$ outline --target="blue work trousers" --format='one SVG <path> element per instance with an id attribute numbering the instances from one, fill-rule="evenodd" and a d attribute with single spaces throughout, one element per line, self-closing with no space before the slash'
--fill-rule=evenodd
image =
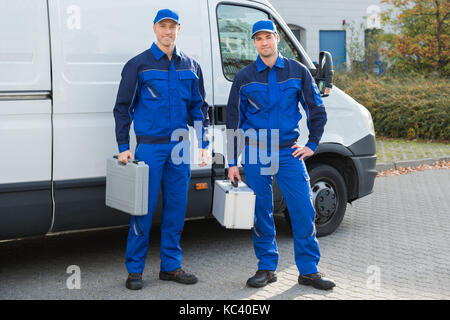
<path id="1" fill-rule="evenodd" d="M 177 157 L 172 158 L 172 151 L 178 142 L 160 144 L 140 144 L 136 147 L 135 158 L 145 162 L 149 167 L 148 212 L 147 216 L 131 216 L 126 252 L 126 266 L 129 273 L 142 273 L 144 269 L 148 246 L 153 214 L 157 205 L 160 186 L 162 191 L 163 207 L 161 227 L 160 270 L 167 272 L 181 267 L 182 257 L 182 250 L 180 246 L 180 240 L 185 220 L 187 201 L 187 196 L 191 173 L 189 161 L 178 163 L 184 152 L 177 153 Z M 183 151 L 189 151 L 188 145 Z M 190 144 L 188 140 L 182 143 Z M 185 158 L 190 159 L 188 154 Z"/>
<path id="2" fill-rule="evenodd" d="M 272 174 L 261 174 L 261 169 L 266 168 L 273 164 L 261 164 L 260 158 L 252 164 L 244 163 L 244 167 L 247 184 L 256 193 L 255 214 L 255 222 L 253 230 L 253 241 L 255 253 L 258 260 L 258 270 L 276 270 L 279 256 L 275 237 L 276 233 L 273 217 L 273 199 L 272 184 L 274 175 L 287 205 L 291 220 L 294 243 L 295 261 L 300 274 L 304 275 L 318 272 L 317 266 L 320 258 L 320 254 L 314 222 L 315 216 L 315 211 L 312 201 L 312 193 L 309 181 L 309 176 L 304 161 L 292 156 L 294 149 L 286 148 L 269 155 L 278 162 L 277 170 Z M 255 147 L 246 146 L 246 155 L 245 159 L 249 159 L 248 151 L 257 152 Z"/>

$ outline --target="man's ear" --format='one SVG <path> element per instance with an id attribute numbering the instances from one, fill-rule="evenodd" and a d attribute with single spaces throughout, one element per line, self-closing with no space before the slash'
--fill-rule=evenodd
<path id="1" fill-rule="evenodd" d="M 277 44 L 280 42 L 280 36 L 277 32 L 276 36 Z"/>

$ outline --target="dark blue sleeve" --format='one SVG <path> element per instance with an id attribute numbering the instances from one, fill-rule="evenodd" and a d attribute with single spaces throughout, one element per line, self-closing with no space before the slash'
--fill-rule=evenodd
<path id="1" fill-rule="evenodd" d="M 116 140 L 119 147 L 119 152 L 129 150 L 129 133 L 131 124 L 133 119 L 134 109 L 134 105 L 137 100 L 138 90 L 138 77 L 137 66 L 132 61 L 128 61 L 123 68 L 121 75 L 122 77 L 120 82 L 115 105 L 113 111 L 115 122 L 115 126 Z"/>
<path id="2" fill-rule="evenodd" d="M 231 88 L 227 105 L 226 109 L 227 147 L 227 160 L 229 167 L 237 166 L 237 160 L 239 156 L 241 147 L 242 138 L 240 134 L 241 117 L 240 104 L 241 97 L 240 96 L 240 82 L 237 75 L 234 80 Z"/>
<path id="3" fill-rule="evenodd" d="M 196 121 L 201 121 L 202 124 L 201 129 L 194 126 L 199 132 L 196 132 L 198 141 L 198 147 L 203 149 L 208 148 L 209 142 L 207 136 L 208 132 L 209 120 L 209 116 L 208 112 L 209 106 L 205 99 L 205 95 L 204 82 L 202 72 L 200 65 L 197 65 L 197 69 L 196 71 L 198 78 L 194 83 L 192 90 L 190 108 L 188 110 L 191 122 Z"/>
<path id="4" fill-rule="evenodd" d="M 318 88 L 311 74 L 307 68 L 303 66 L 304 70 L 302 80 L 302 92 L 303 96 L 306 106 L 303 106 L 307 114 L 307 124 L 309 131 L 309 137 L 306 146 L 310 148 L 313 152 L 316 150 L 324 131 L 324 127 L 327 121 L 327 116 L 325 108 Z"/>

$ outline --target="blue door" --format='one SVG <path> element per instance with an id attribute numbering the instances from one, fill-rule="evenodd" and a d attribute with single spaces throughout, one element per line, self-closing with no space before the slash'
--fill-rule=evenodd
<path id="1" fill-rule="evenodd" d="M 346 31 L 330 31 L 320 31 L 319 35 L 320 37 L 320 51 L 327 51 L 331 53 L 333 58 L 333 64 L 337 70 L 341 69 L 344 62 L 346 62 Z"/>

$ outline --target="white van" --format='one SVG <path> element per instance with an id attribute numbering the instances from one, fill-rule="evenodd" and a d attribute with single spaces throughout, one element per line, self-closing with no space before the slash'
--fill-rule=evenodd
<path id="1" fill-rule="evenodd" d="M 284 56 L 297 59 L 308 67 L 323 91 L 332 83 L 330 55 L 324 52 L 318 65 L 314 65 L 281 17 L 268 1 L 220 0 L 95 0 L 0 0 L 0 239 L 11 239 L 74 230 L 125 225 L 129 223 L 129 216 L 104 206 L 106 158 L 118 152 L 115 138 L 113 110 L 122 68 L 126 61 L 149 47 L 155 39 L 151 24 L 158 9 L 171 8 L 179 12 L 181 25 L 177 46 L 199 62 L 203 71 L 207 101 L 210 105 L 211 129 L 213 140 L 211 147 L 215 162 L 203 168 L 193 165 L 186 218 L 211 217 L 214 180 L 226 177 L 225 108 L 233 77 L 239 69 L 257 58 L 250 37 L 251 25 L 259 19 L 272 19 L 276 24 L 282 38 L 279 48 Z M 347 203 L 371 193 L 376 175 L 375 136 L 371 116 L 367 109 L 334 86 L 329 94 L 323 98 L 328 114 L 328 121 L 320 144 L 315 154 L 306 160 L 317 213 L 316 224 L 319 236 L 331 233 L 338 227 L 344 215 Z M 287 213 L 279 188 L 274 184 L 274 205 L 277 213 Z M 301 122 L 301 144 L 306 143 L 308 132 L 304 116 Z M 160 220 L 162 206 L 159 202 L 153 221 Z M 207 189 L 196 188 L 196 184 L 207 182 Z M 130 148 L 134 151 L 135 139 Z"/>

